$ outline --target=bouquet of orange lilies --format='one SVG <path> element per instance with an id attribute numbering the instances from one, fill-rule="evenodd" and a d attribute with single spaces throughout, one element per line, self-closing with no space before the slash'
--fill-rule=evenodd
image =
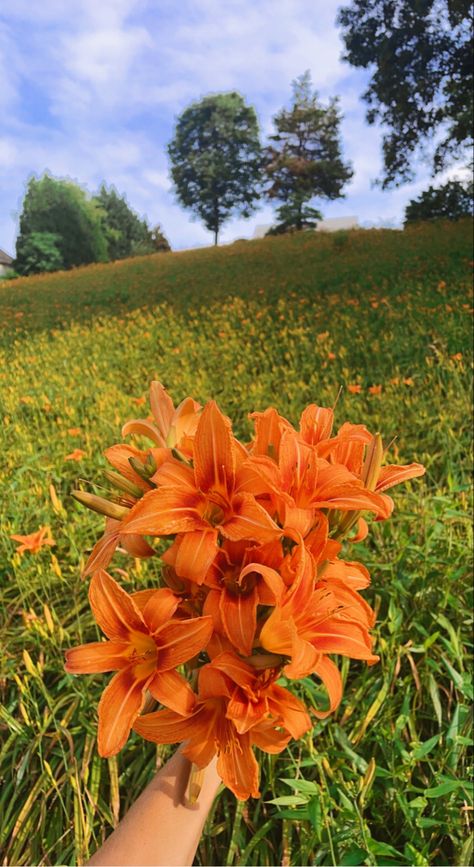
<path id="1" fill-rule="evenodd" d="M 370 580 L 364 565 L 341 558 L 342 539 L 362 540 L 369 528 L 361 513 L 370 512 L 378 521 L 389 518 L 394 505 L 386 490 L 398 483 L 425 473 L 421 464 L 382 467 L 384 448 L 379 434 L 372 435 L 365 426 L 346 423 L 333 435 L 333 410 L 312 404 L 304 410 L 297 430 L 273 408 L 251 414 L 255 430 L 251 444 L 243 444 L 233 435 L 231 423 L 212 400 L 203 408 L 190 397 L 176 407 L 160 382 L 151 383 L 151 418 L 127 422 L 121 433 L 145 436 L 154 444 L 144 451 L 128 444 L 115 444 L 104 453 L 112 468 L 105 476 L 118 493 L 107 499 L 77 490 L 76 499 L 107 517 L 105 533 L 92 550 L 84 572 L 91 577 L 89 596 L 93 614 L 108 640 L 75 647 L 66 652 L 66 670 L 72 674 L 116 671 L 99 702 L 98 746 L 101 756 L 113 756 L 123 747 L 132 729 L 159 745 L 186 741 L 184 753 L 198 768 L 204 768 L 217 752 L 219 775 L 238 798 L 259 797 L 259 767 L 252 747 L 279 754 L 292 738 L 299 738 L 313 726 L 304 702 L 277 682 L 282 673 L 291 682 L 315 674 L 327 688 L 328 709 L 310 709 L 316 717 L 323 718 L 335 710 L 342 698 L 341 675 L 330 654 L 376 663 L 370 633 L 375 614 L 360 594 Z M 118 545 L 137 558 L 156 556 L 149 537 L 166 537 L 172 542 L 163 555 L 162 586 L 128 594 L 106 571 Z M 150 698 L 165 708 L 139 715 Z"/>

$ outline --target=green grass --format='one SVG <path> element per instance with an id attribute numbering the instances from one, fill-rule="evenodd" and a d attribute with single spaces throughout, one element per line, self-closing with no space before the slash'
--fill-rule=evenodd
<path id="1" fill-rule="evenodd" d="M 391 522 L 373 527 L 369 538 L 350 552 L 369 567 L 373 583 L 365 595 L 378 611 L 377 648 L 382 662 L 373 668 L 342 660 L 346 694 L 338 712 L 276 758 L 261 754 L 262 799 L 241 805 L 225 790 L 216 801 L 197 855 L 198 864 L 401 864 L 471 864 L 472 774 L 469 660 L 471 648 L 469 476 L 472 297 L 470 293 L 471 226 L 467 223 L 424 226 L 404 232 L 360 231 L 323 237 L 312 234 L 231 245 L 227 248 L 158 256 L 0 284 L 0 338 L 2 535 L 0 539 L 2 634 L 1 658 L 0 841 L 7 864 L 82 864 L 101 842 L 170 751 L 132 737 L 117 759 L 101 760 L 96 749 L 96 707 L 107 676 L 71 678 L 62 671 L 64 648 L 97 637 L 79 571 L 102 526 L 99 518 L 80 509 L 69 494 L 79 478 L 100 480 L 104 447 L 120 440 L 121 422 L 148 411 L 133 401 L 147 394 L 148 381 L 158 376 L 178 401 L 189 393 L 202 402 L 213 396 L 234 420 L 238 436 L 249 435 L 248 412 L 273 404 L 295 423 L 308 401 L 332 405 L 341 385 L 361 384 L 362 394 L 341 393 L 337 421 L 363 422 L 395 442 L 391 453 L 395 462 L 421 461 L 428 469 L 425 477 L 395 491 L 396 510 Z M 116 577 L 130 590 L 154 584 L 157 565 L 118 557 Z M 9 534 L 30 532 L 50 523 L 57 547 L 18 557 Z M 298 687 L 310 705 L 315 691 L 309 678 Z M 86 453 L 80 462 L 64 460 L 77 447 Z M 371 385 L 382 385 L 381 395 L 369 394 Z"/>

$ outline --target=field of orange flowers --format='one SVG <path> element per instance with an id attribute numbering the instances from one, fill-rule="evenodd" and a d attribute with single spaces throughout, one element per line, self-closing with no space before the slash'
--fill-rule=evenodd
<path id="1" fill-rule="evenodd" d="M 241 802 L 224 789 L 216 801 L 198 852 L 198 864 L 470 864 L 470 702 L 473 698 L 467 658 L 469 646 L 469 400 L 472 318 L 470 224 L 420 226 L 406 231 L 360 231 L 324 237 L 310 234 L 146 258 L 0 284 L 0 381 L 2 400 L 2 609 L 5 619 L 1 652 L 0 840 L 6 864 L 83 864 L 173 747 L 152 744 L 133 733 L 120 754 L 101 758 L 97 745 L 97 707 L 105 676 L 73 677 L 64 671 L 64 650 L 99 638 L 81 574 L 104 521 L 83 509 L 70 495 L 75 487 L 102 496 L 107 489 L 103 448 L 119 440 L 122 422 L 148 414 L 148 384 L 159 378 L 178 401 L 190 394 L 203 404 L 212 398 L 233 419 L 235 435 L 248 443 L 251 429 L 248 413 L 273 405 L 295 425 L 307 404 L 336 405 L 336 427 L 347 419 L 380 432 L 391 448 L 389 463 L 423 463 L 427 474 L 395 491 L 396 510 L 390 522 L 372 524 L 369 537 L 357 544 L 357 556 L 370 570 L 372 583 L 362 594 L 376 612 L 375 649 L 381 660 L 375 667 L 339 657 L 345 697 L 336 712 L 290 743 L 278 756 L 259 752 L 261 798 Z M 155 559 L 143 560 L 118 552 L 109 573 L 130 593 L 156 586 L 160 574 Z M 317 680 L 304 675 L 292 690 L 309 709 L 322 701 Z"/>

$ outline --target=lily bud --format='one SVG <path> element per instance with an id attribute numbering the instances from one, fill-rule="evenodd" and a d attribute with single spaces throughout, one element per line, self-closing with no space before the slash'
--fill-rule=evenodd
<path id="1" fill-rule="evenodd" d="M 135 457 L 129 457 L 128 460 L 133 470 L 145 481 L 152 487 L 155 487 L 154 483 L 150 481 L 150 477 L 153 475 L 156 470 L 156 465 L 153 460 L 154 470 L 149 464 L 147 467 L 147 463 L 143 464 Z"/>
<path id="2" fill-rule="evenodd" d="M 129 514 L 129 509 L 114 503 L 106 499 L 93 494 L 78 490 L 74 490 L 71 495 L 83 505 L 92 510 L 98 513 L 120 521 Z"/>
<path id="3" fill-rule="evenodd" d="M 258 654 L 245 658 L 245 662 L 258 670 L 272 667 L 274 668 L 278 667 L 283 663 L 283 659 L 280 655 L 269 653 L 262 654 Z"/>
<path id="4" fill-rule="evenodd" d="M 365 461 L 362 473 L 362 480 L 366 488 L 371 491 L 375 490 L 379 475 L 383 459 L 384 451 L 381 433 L 376 433 L 372 441 L 368 447 Z"/>
<path id="5" fill-rule="evenodd" d="M 143 495 L 143 490 L 129 480 L 125 478 L 120 474 L 110 470 L 105 470 L 104 474 L 108 481 L 117 488 L 117 489 L 129 494 L 135 498 L 141 498 Z"/>

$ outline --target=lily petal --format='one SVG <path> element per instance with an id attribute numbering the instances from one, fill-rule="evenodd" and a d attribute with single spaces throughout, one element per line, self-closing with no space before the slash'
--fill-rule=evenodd
<path id="1" fill-rule="evenodd" d="M 326 712 L 312 708 L 312 712 L 320 719 L 327 718 L 338 706 L 342 698 L 343 690 L 342 680 L 339 670 L 333 661 L 323 655 L 314 668 L 314 673 L 318 675 L 326 688 L 329 698 L 329 708 Z"/>
<path id="2" fill-rule="evenodd" d="M 101 629 L 109 639 L 128 640 L 131 631 L 148 632 L 138 608 L 132 599 L 108 573 L 103 570 L 95 572 L 91 581 L 89 592 L 89 600 L 96 620 Z"/>
<path id="3" fill-rule="evenodd" d="M 170 621 L 179 604 L 180 600 L 172 591 L 166 588 L 162 588 L 154 592 L 147 601 L 143 611 L 143 618 L 151 633 L 155 632 Z"/>
<path id="4" fill-rule="evenodd" d="M 108 641 L 106 642 L 92 642 L 66 650 L 65 655 L 66 660 L 65 669 L 69 674 L 97 673 L 118 670 L 131 664 L 128 655 L 130 651 L 130 643 L 123 641 Z"/>
<path id="5" fill-rule="evenodd" d="M 148 686 L 148 688 L 153 697 L 166 707 L 178 713 L 183 716 L 186 716 L 192 712 L 195 706 L 196 698 L 194 693 L 191 687 L 184 677 L 174 670 L 157 672 Z"/>
<path id="6" fill-rule="evenodd" d="M 158 666 L 159 670 L 173 669 L 190 659 L 205 648 L 211 636 L 213 627 L 212 617 L 208 616 L 185 621 L 177 621 L 163 627 L 155 636 L 158 647 Z"/>
<path id="7" fill-rule="evenodd" d="M 210 401 L 204 408 L 197 427 L 194 443 L 194 463 L 196 484 L 199 489 L 206 491 L 213 489 L 219 491 L 230 492 L 233 488 L 235 473 L 235 450 L 233 444 L 231 422 L 219 409 L 215 401 Z"/>
<path id="8" fill-rule="evenodd" d="M 99 754 L 104 757 L 115 755 L 125 744 L 128 738 L 130 730 L 144 703 L 144 691 L 147 685 L 147 681 L 137 681 L 131 667 L 118 672 L 112 679 L 104 691 L 100 700 L 98 708 L 99 717 L 98 736 L 98 746 Z"/>
<path id="9" fill-rule="evenodd" d="M 256 615 L 259 596 L 257 587 L 254 587 L 248 594 L 235 594 L 225 588 L 221 591 L 219 607 L 225 631 L 229 639 L 244 656 L 250 656 L 256 630 Z"/>

